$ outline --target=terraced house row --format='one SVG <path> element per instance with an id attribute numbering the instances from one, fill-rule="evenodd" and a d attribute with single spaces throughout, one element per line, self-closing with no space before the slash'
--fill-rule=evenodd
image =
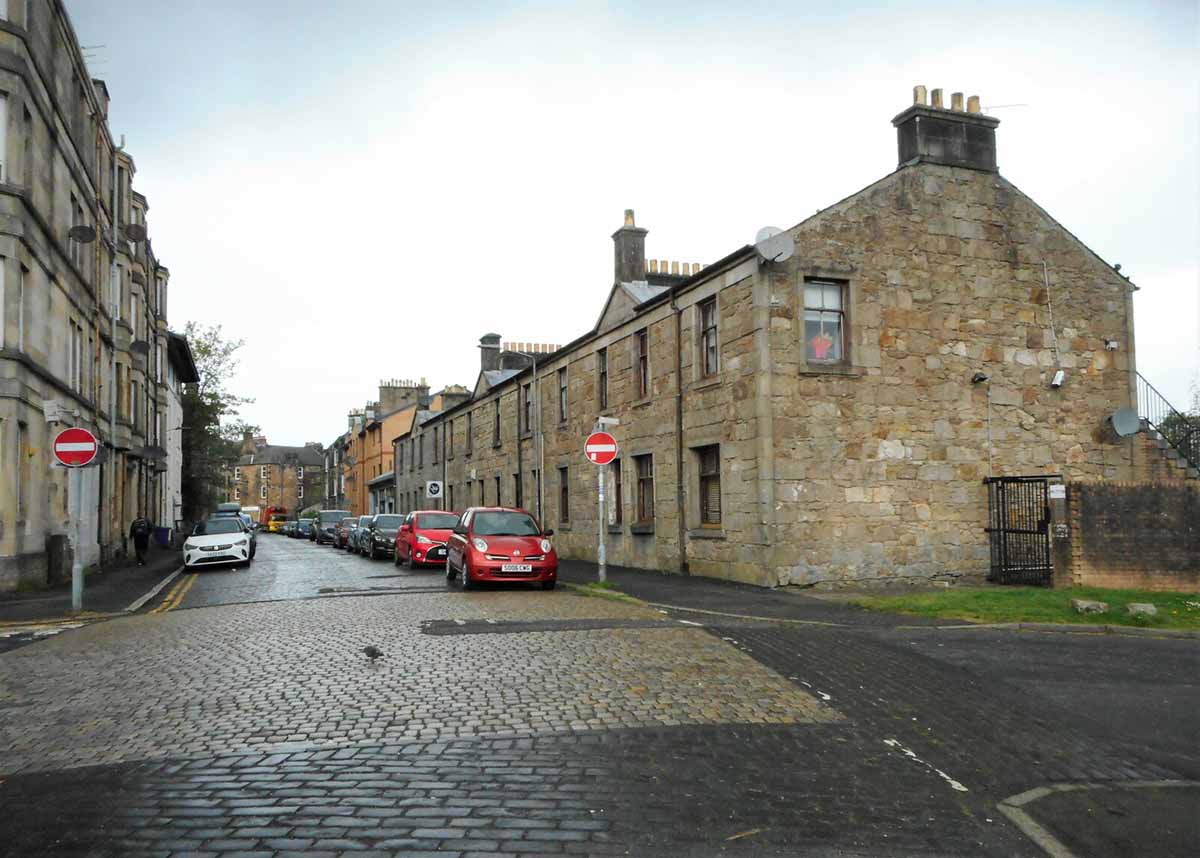
<path id="1" fill-rule="evenodd" d="M 169 330 L 167 322 L 169 272 L 156 255 L 147 231 L 148 202 L 133 186 L 136 166 L 130 154 L 114 142 L 108 123 L 109 94 L 103 81 L 90 78 L 81 49 L 62 3 L 55 0 L 0 4 L 0 590 L 47 583 L 70 573 L 69 513 L 72 503 L 65 471 L 51 467 L 53 435 L 68 425 L 88 427 L 103 443 L 100 465 L 83 470 L 81 555 L 85 568 L 123 554 L 129 521 L 142 514 L 169 528 L 180 513 L 182 384 L 198 380 L 187 340 Z"/>
<path id="2" fill-rule="evenodd" d="M 919 86 L 912 105 L 896 116 L 898 169 L 770 239 L 737 248 L 712 265 L 663 265 L 645 260 L 646 233 L 629 210 L 614 236 L 615 270 L 596 326 L 565 346 L 548 349 L 486 335 L 480 340 L 481 366 L 473 391 L 460 402 L 413 408 L 410 421 L 392 438 L 391 466 L 375 474 L 396 510 L 500 504 L 530 508 L 554 531 L 561 556 L 595 558 L 598 524 L 604 527 L 609 563 L 724 577 L 767 585 L 981 577 L 989 571 L 989 477 L 1016 476 L 1070 480 L 1188 480 L 1195 470 L 1146 432 L 1125 436 L 1112 430 L 1113 412 L 1139 406 L 1132 311 L 1134 285 L 998 172 L 995 135 L 999 122 L 956 93 L 949 109 Z M 582 444 L 601 416 L 618 419 L 619 458 L 608 467 L 606 510 L 598 509 L 596 466 L 584 459 Z"/>

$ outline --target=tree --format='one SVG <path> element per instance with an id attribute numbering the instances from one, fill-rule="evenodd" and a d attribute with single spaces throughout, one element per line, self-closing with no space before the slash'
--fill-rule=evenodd
<path id="1" fill-rule="evenodd" d="M 225 339 L 220 325 L 204 326 L 189 321 L 184 332 L 191 348 L 198 372 L 199 382 L 186 388 L 182 400 L 183 413 L 182 514 L 185 520 L 197 520 L 208 514 L 224 498 L 229 467 L 238 459 L 242 430 L 256 432 L 257 428 L 236 419 L 240 407 L 254 401 L 231 393 L 226 387 L 238 367 L 237 353 L 245 341 Z"/>

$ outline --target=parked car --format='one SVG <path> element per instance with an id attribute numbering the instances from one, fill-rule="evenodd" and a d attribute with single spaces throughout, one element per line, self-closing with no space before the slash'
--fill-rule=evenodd
<path id="1" fill-rule="evenodd" d="M 352 553 L 361 554 L 365 553 L 367 543 L 366 540 L 369 534 L 370 526 L 374 516 L 372 515 L 363 515 L 358 518 L 358 524 L 354 531 L 350 549 Z"/>
<path id="2" fill-rule="evenodd" d="M 447 583 L 457 580 L 464 591 L 484 582 L 519 581 L 541 584 L 542 589 L 549 590 L 556 586 L 558 559 L 549 537 L 553 535 L 553 530 L 543 530 L 533 516 L 521 509 L 497 507 L 467 508 L 452 530 L 447 546 L 446 575 Z"/>
<path id="3" fill-rule="evenodd" d="M 446 558 L 446 546 L 453 528 L 459 519 L 458 513 L 430 510 L 421 510 L 408 513 L 396 535 L 394 551 L 394 562 L 398 567 L 403 562 L 411 569 L 419 565 L 431 564 L 444 565 Z"/>
<path id="4" fill-rule="evenodd" d="M 394 551 L 397 532 L 405 516 L 400 514 L 377 514 L 373 519 L 368 534 L 362 539 L 365 545 L 364 553 L 373 560 L 378 558 L 391 556 Z"/>
<path id="5" fill-rule="evenodd" d="M 320 510 L 318 513 L 314 539 L 319 544 L 327 544 L 337 545 L 337 532 L 340 522 L 348 516 L 348 512 L 343 510 Z"/>
<path id="6" fill-rule="evenodd" d="M 352 529 L 357 526 L 357 519 L 352 517 L 343 517 L 337 526 L 335 547 L 341 549 L 348 549 L 349 545 L 349 539 Z"/>
<path id="7" fill-rule="evenodd" d="M 249 534 L 240 518 L 232 515 L 216 518 L 211 518 L 196 525 L 191 536 L 185 540 L 183 552 L 185 569 L 192 569 L 202 566 L 228 564 L 249 566 L 252 561 Z"/>
<path id="8" fill-rule="evenodd" d="M 300 539 L 310 539 L 312 533 L 314 529 L 314 519 L 308 518 L 297 520 L 293 533 L 294 537 Z"/>
<path id="9" fill-rule="evenodd" d="M 251 517 L 243 511 L 239 503 L 221 503 L 217 507 L 211 518 L 237 518 L 244 526 L 250 538 L 250 559 L 254 558 L 256 551 L 256 542 L 257 526 Z"/>
<path id="10" fill-rule="evenodd" d="M 267 528 L 268 533 L 283 533 L 283 528 L 287 522 L 286 514 L 282 513 L 272 513 L 269 518 Z"/>
<path id="11" fill-rule="evenodd" d="M 290 537 L 294 531 L 295 523 L 294 521 L 285 521 L 279 524 L 277 532 L 286 537 Z"/>

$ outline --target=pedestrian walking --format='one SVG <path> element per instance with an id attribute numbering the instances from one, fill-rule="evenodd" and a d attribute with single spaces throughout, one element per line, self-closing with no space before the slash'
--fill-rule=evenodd
<path id="1" fill-rule="evenodd" d="M 152 522 L 144 516 L 138 516 L 131 524 L 129 533 L 134 542 L 135 549 L 139 566 L 145 566 L 145 554 L 147 550 L 152 529 Z"/>

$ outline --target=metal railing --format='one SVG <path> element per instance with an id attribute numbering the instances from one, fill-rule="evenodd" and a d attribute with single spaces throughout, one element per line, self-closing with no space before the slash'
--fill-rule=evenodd
<path id="1" fill-rule="evenodd" d="M 1177 410 L 1143 377 L 1135 371 L 1138 415 L 1166 441 L 1191 467 L 1200 469 L 1200 416 L 1183 414 Z"/>

